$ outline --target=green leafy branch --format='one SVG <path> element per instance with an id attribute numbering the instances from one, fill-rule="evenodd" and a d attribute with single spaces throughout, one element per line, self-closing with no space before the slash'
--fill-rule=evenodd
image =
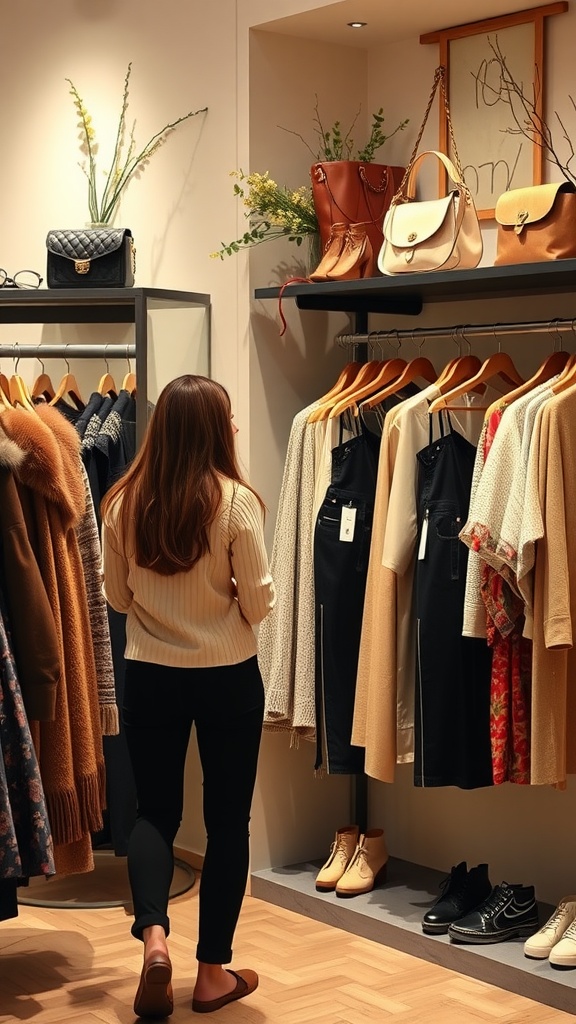
<path id="1" fill-rule="evenodd" d="M 313 120 L 314 132 L 317 138 L 316 149 L 312 148 L 301 133 L 278 125 L 283 130 L 299 138 L 310 152 L 314 160 L 334 161 L 341 160 L 358 160 L 364 162 L 372 162 L 378 150 L 399 131 L 404 130 L 410 120 L 401 121 L 391 133 L 386 135 L 382 127 L 385 120 L 382 107 L 373 114 L 369 137 L 365 145 L 356 151 L 354 139 L 352 135 L 362 108 L 360 106 L 347 130 L 343 130 L 340 120 L 336 120 L 329 129 L 325 128 L 320 115 L 318 98 L 316 94 Z"/>

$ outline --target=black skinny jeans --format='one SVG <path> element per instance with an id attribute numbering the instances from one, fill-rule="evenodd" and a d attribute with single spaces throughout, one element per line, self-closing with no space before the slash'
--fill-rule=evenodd
<path id="1" fill-rule="evenodd" d="M 232 942 L 245 890 L 249 860 L 249 821 L 263 721 L 264 691 L 257 660 L 256 656 L 240 664 L 206 668 L 178 668 L 127 660 L 122 717 L 137 789 L 138 816 L 128 844 L 128 866 L 135 916 L 132 934 L 141 940 L 143 928 L 159 923 L 169 935 L 168 901 L 174 866 L 173 843 L 182 818 L 185 759 L 193 722 L 195 726 L 203 775 L 203 810 L 207 844 L 199 894 L 199 939 L 196 956 L 200 962 L 221 964 L 232 960 Z"/>

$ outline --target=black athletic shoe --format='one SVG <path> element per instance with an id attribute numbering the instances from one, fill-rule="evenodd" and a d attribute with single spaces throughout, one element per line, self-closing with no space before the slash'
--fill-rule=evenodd
<path id="1" fill-rule="evenodd" d="M 533 886 L 503 883 L 494 887 L 488 898 L 474 910 L 449 926 L 448 933 L 452 940 L 463 943 L 493 943 L 503 941 L 517 936 L 530 935 L 538 928 L 538 913 Z"/>
<path id="2" fill-rule="evenodd" d="M 451 869 L 451 873 L 442 884 L 442 893 L 433 905 L 424 915 L 422 921 L 422 930 L 428 934 L 445 934 L 450 924 L 459 919 L 481 904 L 493 890 L 489 880 L 487 864 L 482 864 L 467 871 L 466 862 L 462 862 Z"/>

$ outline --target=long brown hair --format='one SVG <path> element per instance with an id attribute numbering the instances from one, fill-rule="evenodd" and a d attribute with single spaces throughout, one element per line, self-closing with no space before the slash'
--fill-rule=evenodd
<path id="1" fill-rule="evenodd" d="M 103 520 L 118 499 L 122 499 L 119 511 L 119 526 L 124 546 L 129 535 L 137 565 L 167 576 L 190 570 L 209 549 L 208 528 L 217 515 L 222 495 L 220 476 L 248 485 L 242 478 L 236 460 L 230 398 L 223 386 L 207 377 L 187 374 L 170 381 L 160 394 L 140 450 L 125 475 L 109 489 L 101 504 Z"/>

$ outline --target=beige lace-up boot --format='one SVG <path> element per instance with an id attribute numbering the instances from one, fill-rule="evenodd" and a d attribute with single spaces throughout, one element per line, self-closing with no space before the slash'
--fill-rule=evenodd
<path id="1" fill-rule="evenodd" d="M 546 923 L 524 943 L 524 952 L 527 957 L 535 959 L 544 959 L 548 958 L 552 950 L 562 938 L 569 927 L 576 920 L 576 895 L 571 895 L 562 899 L 557 908 Z M 573 950 L 576 952 L 576 942 Z"/>
<path id="2" fill-rule="evenodd" d="M 353 856 L 345 872 L 336 885 L 336 896 L 346 898 L 370 892 L 376 885 L 385 881 L 388 855 L 382 829 L 372 829 L 361 835 Z"/>
<path id="3" fill-rule="evenodd" d="M 331 847 L 330 856 L 319 872 L 316 879 L 316 890 L 323 892 L 328 892 L 334 890 L 338 881 L 344 873 L 355 851 L 359 835 L 359 828 L 355 825 L 350 825 L 338 829 Z"/>

